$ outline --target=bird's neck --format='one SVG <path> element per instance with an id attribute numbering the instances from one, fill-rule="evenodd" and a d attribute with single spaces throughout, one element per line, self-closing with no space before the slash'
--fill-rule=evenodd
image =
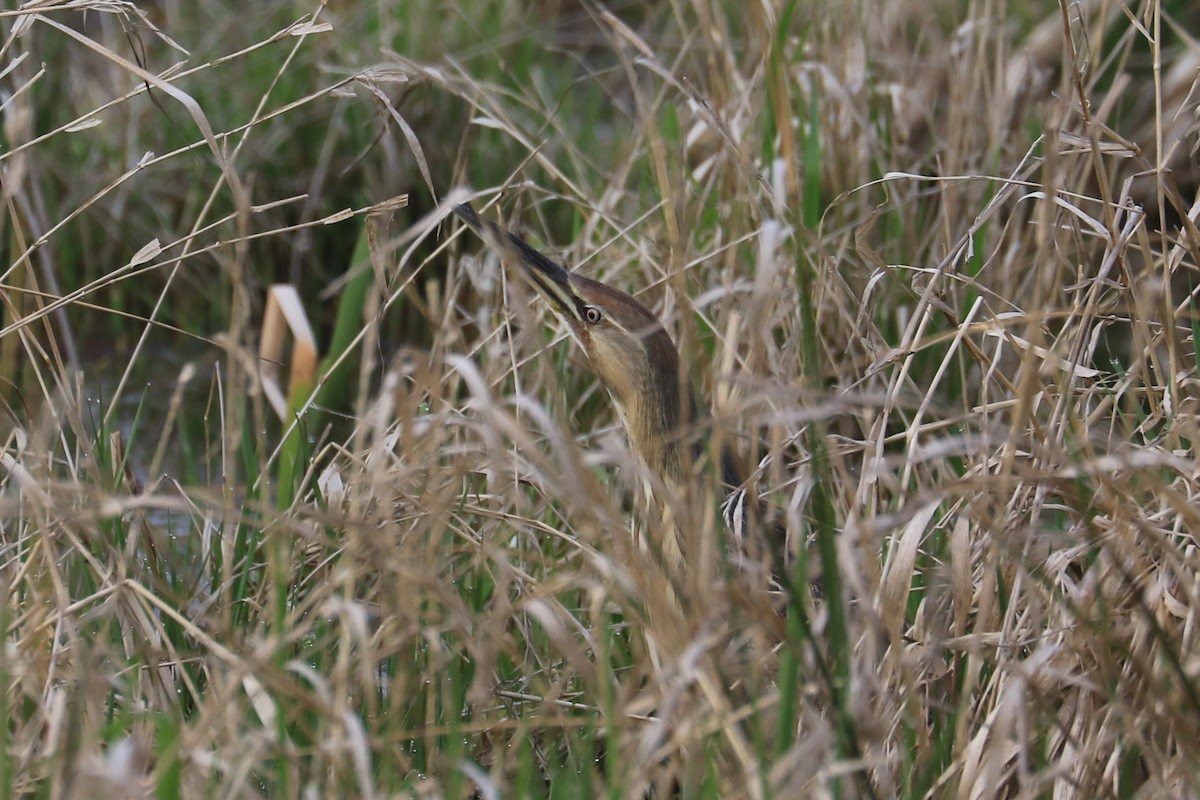
<path id="1" fill-rule="evenodd" d="M 639 456 L 653 473 L 660 475 L 677 487 L 696 478 L 695 465 L 704 463 L 706 459 L 716 459 L 716 475 L 721 485 L 729 492 L 743 484 L 744 474 L 732 443 L 726 436 L 719 440 L 717 454 L 708 450 L 708 444 L 712 439 L 708 408 L 682 376 L 676 374 L 673 380 L 660 380 L 627 400 L 635 406 L 626 408 L 621 398 L 614 398 L 631 441 Z"/>
<path id="2" fill-rule="evenodd" d="M 694 436 L 695 422 L 699 415 L 699 405 L 691 388 L 682 385 L 681 376 L 677 374 L 671 377 L 664 376 L 623 402 L 618 398 L 618 403 L 631 443 L 651 472 L 678 486 L 686 479 L 687 466 L 698 442 Z"/>

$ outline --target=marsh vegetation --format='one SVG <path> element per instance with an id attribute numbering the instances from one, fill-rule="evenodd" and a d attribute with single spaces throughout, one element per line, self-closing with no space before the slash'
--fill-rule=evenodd
<path id="1" fill-rule="evenodd" d="M 1192 797 L 1200 784 L 1200 504 L 1197 350 L 1197 12 L 1189 2 L 716 2 L 258 2 L 84 2 L 0 9 L 0 298 L 0 631 L 0 796 L 52 797 L 862 797 Z M 746 456 L 762 500 L 786 521 L 800 595 L 789 604 L 727 540 L 712 477 L 671 499 L 691 542 L 686 572 L 663 569 L 638 489 L 646 479 L 604 390 L 532 292 L 447 215 L 446 197 L 465 197 L 573 269 L 633 294 L 665 322 L 713 416 L 704 424 Z M 310 377 L 287 355 L 259 358 L 268 291 L 291 285 L 319 344 Z"/>

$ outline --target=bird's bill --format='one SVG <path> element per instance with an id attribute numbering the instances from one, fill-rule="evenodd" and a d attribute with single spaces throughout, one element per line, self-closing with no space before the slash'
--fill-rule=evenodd
<path id="1" fill-rule="evenodd" d="M 519 261 L 526 276 L 555 312 L 570 321 L 582 321 L 583 300 L 570 288 L 570 274 L 566 268 L 550 259 L 517 236 L 486 219 L 480 217 L 470 205 L 457 205 L 454 209 L 455 213 L 484 240 L 486 244 L 499 254 Z"/>

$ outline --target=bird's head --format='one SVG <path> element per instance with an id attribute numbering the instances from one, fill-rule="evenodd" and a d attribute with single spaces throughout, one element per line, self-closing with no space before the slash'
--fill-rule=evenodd
<path id="1" fill-rule="evenodd" d="M 469 206 L 459 205 L 454 210 L 495 252 L 520 264 L 523 275 L 567 327 L 571 335 L 584 352 L 591 367 L 614 398 L 633 444 L 650 466 L 676 478 L 680 471 L 678 440 L 684 426 L 694 420 L 696 407 L 689 391 L 681 391 L 680 360 L 672 340 L 653 313 L 627 293 L 572 272 L 552 260 L 510 232 L 481 217 Z"/>

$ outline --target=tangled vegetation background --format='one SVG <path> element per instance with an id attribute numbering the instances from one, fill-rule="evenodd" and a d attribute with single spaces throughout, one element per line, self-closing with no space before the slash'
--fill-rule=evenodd
<path id="1" fill-rule="evenodd" d="M 0 10 L 0 400 L 0 795 L 48 797 L 1192 797 L 1200 793 L 1197 312 L 1197 12 L 1190 2 L 718 2 L 257 2 L 38 2 Z M 654 537 L 637 492 L 644 478 L 606 395 L 551 315 L 447 214 L 447 199 L 468 198 L 561 261 L 636 296 L 665 322 L 713 413 L 709 425 L 746 455 L 762 499 L 786 521 L 801 595 L 788 605 L 724 537 L 714 479 L 673 500 L 694 544 L 685 574 L 669 571 L 639 541 Z"/>

